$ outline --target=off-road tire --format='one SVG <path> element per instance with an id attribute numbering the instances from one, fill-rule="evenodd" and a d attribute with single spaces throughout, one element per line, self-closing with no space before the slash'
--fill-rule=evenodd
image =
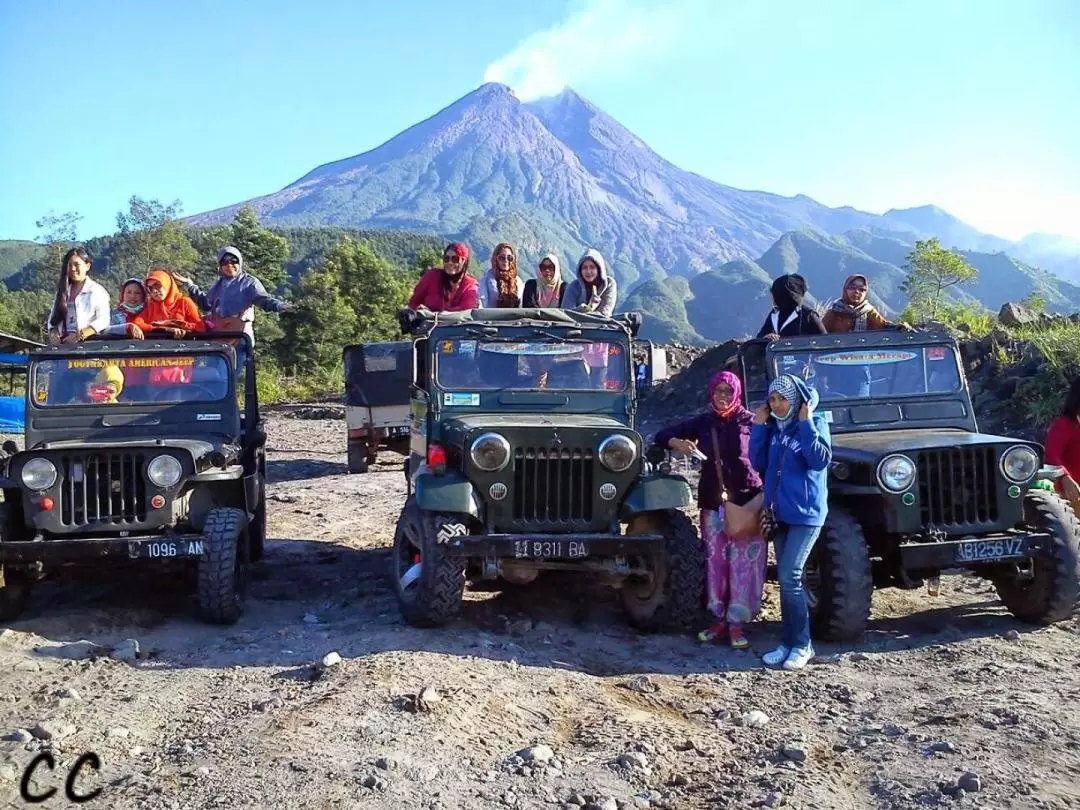
<path id="1" fill-rule="evenodd" d="M 402 615 L 410 625 L 427 628 L 443 626 L 452 621 L 460 611 L 466 579 L 464 558 L 451 557 L 445 553 L 444 544 L 451 539 L 468 533 L 468 523 L 461 515 L 423 511 L 417 506 L 415 496 L 410 496 L 401 512 L 395 533 L 391 567 L 391 576 Z M 422 566 L 419 578 L 406 589 L 402 588 L 401 579 L 411 565 L 410 561 L 419 546 Z"/>
<path id="2" fill-rule="evenodd" d="M 652 590 L 647 593 L 630 578 L 619 589 L 629 623 L 640 630 L 651 632 L 664 630 L 691 631 L 698 629 L 703 619 L 706 558 L 704 544 L 689 517 L 679 509 L 670 509 L 639 516 L 630 524 L 626 534 L 657 532 L 665 536 L 665 555 L 661 558 L 640 558 L 648 561 L 655 577 Z"/>
<path id="3" fill-rule="evenodd" d="M 1032 624 L 1047 625 L 1069 618 L 1076 609 L 1080 598 L 1080 522 L 1070 504 L 1055 493 L 1031 489 L 1026 496 L 1024 504 L 1026 522 L 1035 528 L 1052 534 L 1050 557 L 1038 557 L 1033 560 L 1035 578 L 1026 582 L 1009 575 L 992 576 L 992 581 L 1003 603 L 1016 618 Z"/>
<path id="4" fill-rule="evenodd" d="M 0 571 L 2 575 L 0 587 L 0 621 L 6 621 L 15 619 L 23 613 L 30 596 L 32 588 L 32 580 L 27 573 L 7 566 L 0 565 Z M 8 505 L 0 502 L 0 542 L 6 541 L 8 534 Z"/>
<path id="5" fill-rule="evenodd" d="M 243 613 L 247 584 L 247 520 L 244 510 L 230 507 L 220 507 L 209 510 L 204 527 L 204 552 L 198 563 L 197 586 L 197 598 L 199 614 L 205 621 L 216 624 L 234 624 Z"/>
<path id="6" fill-rule="evenodd" d="M 348 454 L 348 469 L 350 473 L 364 473 L 368 472 L 371 461 L 366 445 L 359 443 L 349 443 L 347 450 Z"/>
<path id="7" fill-rule="evenodd" d="M 869 622 L 874 585 L 869 550 L 861 525 L 849 510 L 830 504 L 825 522 L 807 563 L 816 565 L 820 577 L 815 600 L 810 600 L 811 635 L 816 639 L 830 641 L 852 641 L 863 635 Z"/>

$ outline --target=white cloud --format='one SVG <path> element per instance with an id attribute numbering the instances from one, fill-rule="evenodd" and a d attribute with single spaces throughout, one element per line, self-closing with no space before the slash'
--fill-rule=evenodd
<path id="1" fill-rule="evenodd" d="M 697 9 L 702 8 L 702 0 L 585 0 L 584 6 L 551 28 L 532 34 L 516 45 L 514 49 L 489 65 L 485 72 L 484 81 L 508 84 L 522 101 L 529 101 L 553 95 L 581 80 L 620 75 L 641 67 L 644 63 L 663 57 L 678 45 L 681 35 L 689 29 Z"/>

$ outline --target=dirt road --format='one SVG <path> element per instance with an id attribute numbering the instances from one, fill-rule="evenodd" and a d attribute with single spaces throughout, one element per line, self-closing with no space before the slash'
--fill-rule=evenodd
<path id="1" fill-rule="evenodd" d="M 769 584 L 764 620 L 753 627 L 751 653 L 700 647 L 692 638 L 640 635 L 624 625 L 612 595 L 572 578 L 552 577 L 510 592 L 471 593 L 459 622 L 438 632 L 412 629 L 400 620 L 386 574 L 393 527 L 405 493 L 400 457 L 386 454 L 368 475 L 347 475 L 343 421 L 273 418 L 269 423 L 270 537 L 245 616 L 232 628 L 211 627 L 194 621 L 186 592 L 159 578 L 110 573 L 86 581 L 49 583 L 37 589 L 28 613 L 0 633 L 0 755 L 0 805 L 20 808 L 19 777 L 38 752 L 52 751 L 58 768 L 37 767 L 30 789 L 59 791 L 40 807 L 69 806 L 62 793 L 68 768 L 86 751 L 98 754 L 100 773 L 85 765 L 75 783 L 76 791 L 102 790 L 86 807 L 129 808 L 633 808 L 776 807 L 836 809 L 953 807 L 1080 808 L 1080 632 L 1076 621 L 1037 631 L 1010 620 L 987 583 L 967 577 L 943 577 L 942 593 L 878 591 L 871 631 L 856 647 L 819 646 L 820 659 L 800 674 L 766 670 L 758 658 L 779 640 L 776 586 Z"/>

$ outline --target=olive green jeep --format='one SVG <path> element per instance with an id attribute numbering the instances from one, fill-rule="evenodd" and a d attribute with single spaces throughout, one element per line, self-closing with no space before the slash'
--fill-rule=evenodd
<path id="1" fill-rule="evenodd" d="M 516 584 L 529 584 L 543 571 L 585 571 L 620 591 L 629 622 L 642 629 L 690 629 L 699 621 L 704 589 L 704 558 L 697 532 L 682 508 L 691 504 L 691 487 L 684 477 L 662 473 L 644 456 L 642 436 L 635 429 L 636 391 L 632 374 L 632 342 L 641 321 L 636 313 L 613 318 L 554 309 L 482 309 L 448 314 L 406 310 L 401 315 L 403 331 L 413 336 L 414 354 L 407 500 L 399 517 L 394 541 L 392 576 L 401 611 L 408 622 L 421 627 L 443 625 L 458 615 L 467 581 L 502 580 Z"/>

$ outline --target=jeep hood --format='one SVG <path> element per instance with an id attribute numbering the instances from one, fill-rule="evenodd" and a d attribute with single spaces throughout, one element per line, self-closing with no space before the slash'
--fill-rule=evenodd
<path id="1" fill-rule="evenodd" d="M 833 451 L 875 458 L 894 452 L 900 452 L 957 447 L 971 447 L 995 444 L 1034 444 L 1022 440 L 989 434 L 983 434 L 951 429 L 929 429 L 905 430 L 884 430 L 836 434 L 832 436 Z"/>
<path id="2" fill-rule="evenodd" d="M 633 429 L 622 422 L 607 416 L 569 414 L 532 414 L 511 413 L 505 414 L 466 415 L 444 420 L 444 434 L 449 441 L 462 443 L 471 435 L 479 432 L 552 431 L 591 432 L 595 434 L 607 434 L 611 432 L 634 433 Z"/>

